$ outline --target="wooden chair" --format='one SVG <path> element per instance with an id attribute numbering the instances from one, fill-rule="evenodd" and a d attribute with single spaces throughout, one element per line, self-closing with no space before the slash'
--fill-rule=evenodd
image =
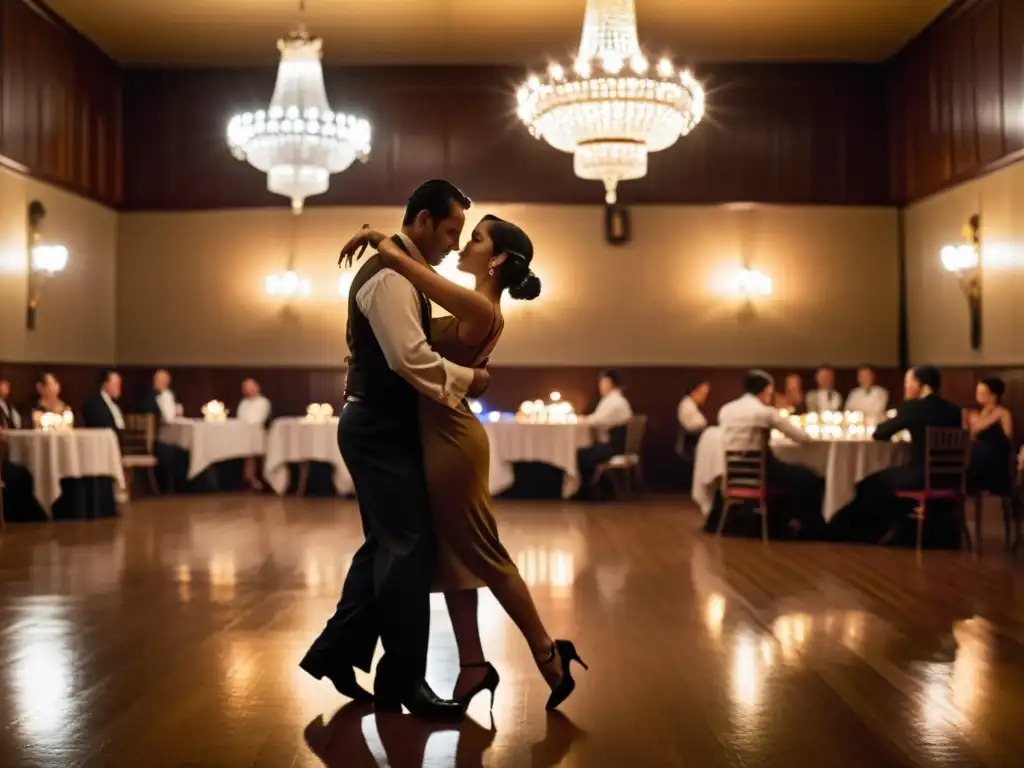
<path id="1" fill-rule="evenodd" d="M 130 492 L 133 485 L 134 469 L 146 469 L 152 493 L 159 494 L 155 469 L 159 464 L 154 454 L 157 426 L 155 414 L 124 414 L 125 428 L 121 436 L 122 465 L 126 471 L 126 484 Z"/>
<path id="2" fill-rule="evenodd" d="M 966 500 L 966 473 L 970 450 L 970 437 L 968 432 L 961 428 L 949 428 L 929 427 L 926 432 L 925 475 L 925 488 L 921 490 L 895 492 L 897 497 L 912 500 L 916 505 L 913 515 L 917 522 L 916 551 L 922 550 L 923 532 L 928 502 L 947 501 L 956 504 L 959 510 L 962 532 L 966 540 L 969 550 L 973 549 L 970 534 L 967 529 L 964 511 Z"/>
<path id="3" fill-rule="evenodd" d="M 5 527 L 6 523 L 4 507 L 4 495 L 5 485 L 3 479 L 3 465 L 7 458 L 8 446 L 6 432 L 0 429 L 0 528 Z"/>
<path id="4" fill-rule="evenodd" d="M 725 461 L 721 484 L 723 506 L 716 535 L 722 536 L 728 512 L 734 507 L 756 502 L 755 512 L 761 517 L 762 541 L 768 542 L 768 500 L 789 495 L 788 489 L 769 486 L 767 476 L 768 436 L 765 434 L 759 447 L 751 450 L 725 450 L 724 455 Z"/>
<path id="5" fill-rule="evenodd" d="M 641 452 L 647 424 L 647 415 L 637 414 L 626 424 L 625 448 L 624 452 L 597 466 L 590 485 L 596 486 L 606 474 L 611 481 L 616 498 L 628 498 L 632 496 L 633 482 L 641 493 L 644 487 L 642 471 Z"/>

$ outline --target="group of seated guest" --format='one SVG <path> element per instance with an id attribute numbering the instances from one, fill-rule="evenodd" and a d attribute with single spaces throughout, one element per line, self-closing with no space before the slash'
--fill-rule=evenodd
<path id="1" fill-rule="evenodd" d="M 594 443 L 577 450 L 577 460 L 581 481 L 580 489 L 576 496 L 577 499 L 591 498 L 592 492 L 592 481 L 599 466 L 617 455 L 623 454 L 626 449 L 626 426 L 633 417 L 632 407 L 622 392 L 620 375 L 612 370 L 606 370 L 601 372 L 598 378 L 598 388 L 600 399 L 592 414 L 585 417 L 585 423 L 592 428 Z"/>
<path id="2" fill-rule="evenodd" d="M 835 387 L 835 372 L 830 366 L 823 366 L 815 372 L 815 388 L 804 394 L 801 377 L 796 373 L 787 375 L 783 390 L 774 395 L 773 401 L 775 408 L 787 410 L 791 413 L 853 411 L 864 413 L 871 420 L 879 419 L 886 413 L 889 397 L 887 390 L 875 383 L 874 371 L 868 366 L 859 367 L 857 373 L 858 386 L 849 392 L 845 399 Z"/>

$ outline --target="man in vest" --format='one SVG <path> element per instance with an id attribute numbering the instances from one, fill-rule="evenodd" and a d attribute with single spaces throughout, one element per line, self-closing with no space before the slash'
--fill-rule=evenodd
<path id="1" fill-rule="evenodd" d="M 416 716 L 439 719 L 460 718 L 464 711 L 456 702 L 440 699 L 425 682 L 430 609 L 429 598 L 434 552 L 418 424 L 418 398 L 431 397 L 456 408 L 465 396 L 481 395 L 490 381 L 486 371 L 460 367 L 440 357 L 429 345 L 431 311 L 428 300 L 397 272 L 384 268 L 376 254 L 363 262 L 350 287 L 347 336 L 350 353 L 345 406 L 340 416 L 339 447 L 354 481 L 366 540 L 355 554 L 335 613 L 299 665 L 316 679 L 327 677 L 342 694 L 361 701 L 372 698 L 356 681 L 353 667 L 369 672 L 378 637 L 386 651 L 377 668 L 373 697 L 377 710 L 400 711 L 403 706 Z M 401 232 L 392 239 L 411 256 L 435 267 L 458 246 L 470 199 L 450 182 L 432 179 L 417 189 L 408 202 Z"/>

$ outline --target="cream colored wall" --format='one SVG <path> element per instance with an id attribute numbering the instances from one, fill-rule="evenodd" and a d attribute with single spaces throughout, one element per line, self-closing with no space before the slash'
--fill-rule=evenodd
<path id="1" fill-rule="evenodd" d="M 910 206 L 905 213 L 910 349 L 913 362 L 946 365 L 983 364 L 1020 364 L 1024 356 L 1024 184 L 1024 164 L 1018 163 Z M 982 214 L 983 347 L 977 353 L 970 348 L 968 308 L 955 277 L 943 269 L 939 253 L 944 245 L 963 242 L 962 228 L 973 213 Z"/>
<path id="2" fill-rule="evenodd" d="M 67 363 L 111 363 L 115 355 L 115 301 L 114 297 L 117 236 L 117 213 L 96 203 L 12 172 L 0 168 L 0 360 L 17 362 L 36 361 Z M 66 246 L 69 250 L 69 260 L 66 270 L 50 279 L 44 290 L 34 331 L 27 330 L 25 321 L 28 277 L 26 249 L 28 204 L 35 199 L 41 201 L 49 212 L 43 226 L 46 239 Z"/>
<path id="3" fill-rule="evenodd" d="M 519 223 L 533 238 L 536 250 L 535 269 L 545 284 L 541 298 L 529 303 L 507 301 L 507 326 L 493 362 L 501 364 L 703 364 L 852 365 L 865 361 L 885 366 L 897 363 L 897 234 L 895 209 L 804 207 L 633 207 L 633 240 L 627 247 L 609 247 L 603 238 L 603 210 L 599 207 L 476 204 L 469 221 L 491 211 Z M 197 213 L 133 213 L 120 216 L 117 282 L 118 361 L 123 364 L 166 364 L 337 365 L 343 361 L 346 308 L 337 293 L 337 249 L 364 222 L 385 229 L 400 223 L 400 209 L 311 208 L 298 220 L 296 269 L 313 282 L 312 296 L 287 307 L 262 293 L 265 275 L 285 268 L 293 218 L 285 208 Z M 718 293 L 722 279 L 744 258 L 774 279 L 774 294 L 750 312 Z"/>

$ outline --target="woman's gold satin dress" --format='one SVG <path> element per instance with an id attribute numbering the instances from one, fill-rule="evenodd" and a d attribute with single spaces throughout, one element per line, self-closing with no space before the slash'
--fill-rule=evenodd
<path id="1" fill-rule="evenodd" d="M 492 512 L 489 485 L 489 441 L 480 420 L 464 404 L 457 410 L 426 398 L 420 398 L 420 422 L 425 472 L 433 524 L 438 547 L 432 591 L 476 589 L 495 579 L 515 574 L 517 568 L 499 539 L 496 522 Z M 442 356 L 459 365 L 477 367 L 489 357 L 503 329 L 503 319 L 498 314 L 486 339 L 475 349 L 467 348 L 457 337 L 457 321 L 451 317 L 434 318 L 431 325 L 431 344 Z"/>

